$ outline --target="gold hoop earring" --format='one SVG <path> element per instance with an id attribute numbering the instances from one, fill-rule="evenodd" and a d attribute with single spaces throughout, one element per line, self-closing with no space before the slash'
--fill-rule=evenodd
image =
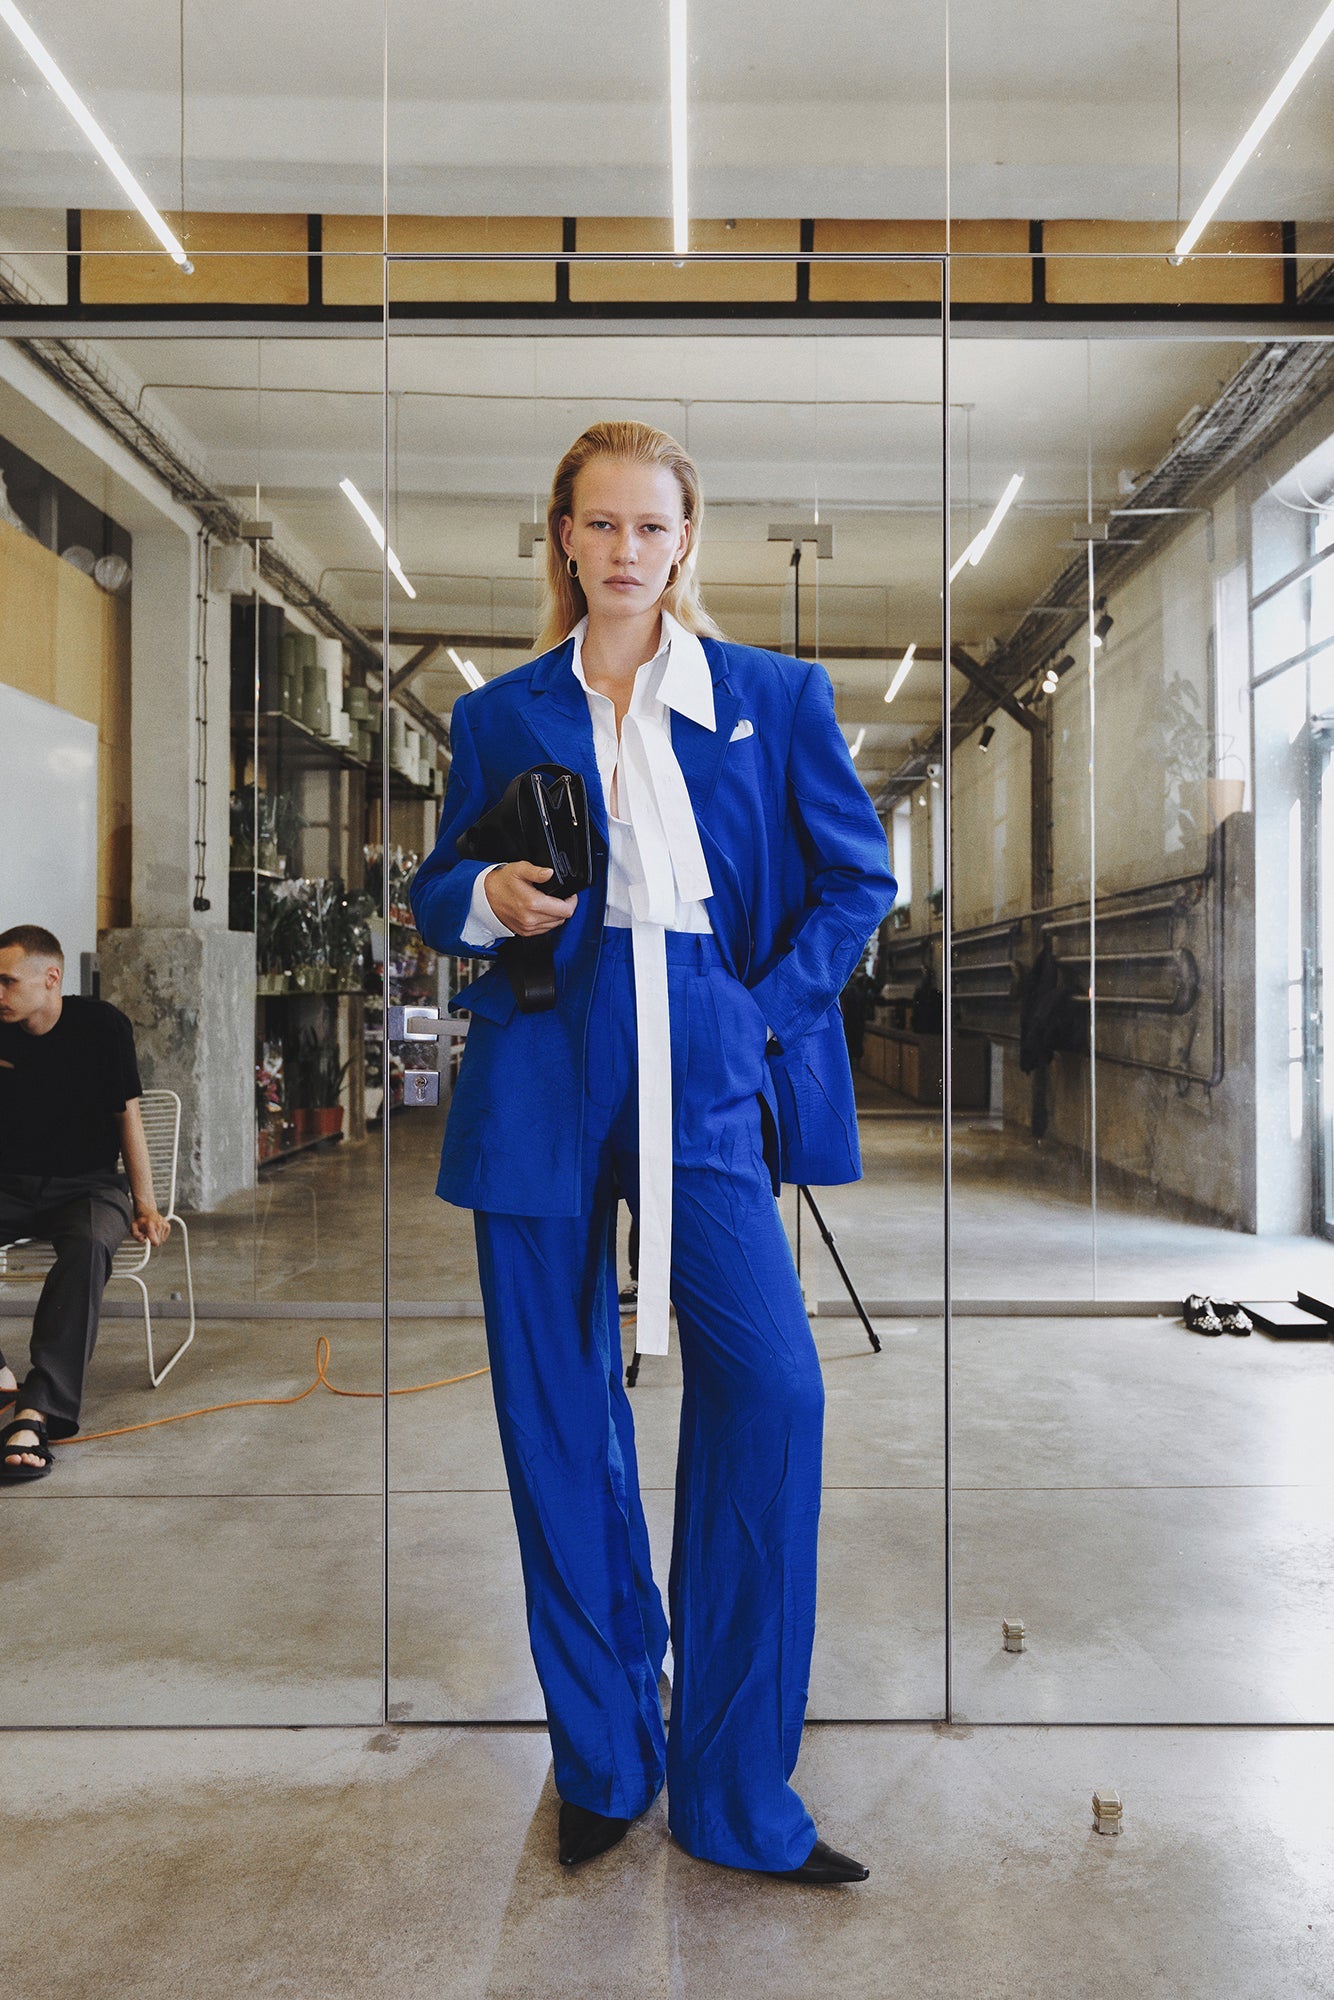
<path id="1" fill-rule="evenodd" d="M 577 580 L 578 575 L 577 562 L 573 557 L 567 557 L 567 571 L 570 578 Z"/>

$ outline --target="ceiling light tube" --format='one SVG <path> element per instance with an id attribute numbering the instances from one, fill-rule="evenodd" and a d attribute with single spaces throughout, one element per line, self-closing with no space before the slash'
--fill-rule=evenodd
<path id="1" fill-rule="evenodd" d="M 484 685 L 484 677 L 471 660 L 464 660 L 453 647 L 446 647 L 447 653 L 461 675 L 470 688 L 477 688 Z"/>
<path id="2" fill-rule="evenodd" d="M 965 565 L 977 566 L 1023 482 L 1023 475 L 1017 474 L 1012 476 L 986 524 L 966 547 L 956 560 L 949 572 L 950 583 L 955 580 Z"/>
<path id="3" fill-rule="evenodd" d="M 687 0 L 669 0 L 670 102 L 673 238 L 674 253 L 685 254 L 689 249 L 687 142 Z"/>
<path id="4" fill-rule="evenodd" d="M 388 545 L 383 527 L 375 513 L 349 478 L 340 480 L 340 488 L 362 518 L 379 548 L 386 556 L 389 569 L 410 598 L 415 599 L 417 592 L 406 576 L 395 553 Z M 0 0 L 0 6 L 6 5 L 6 0 Z"/>
<path id="5" fill-rule="evenodd" d="M 1176 259 L 1183 259 L 1189 254 L 1263 137 L 1334 30 L 1334 0 L 1329 1 L 1314 26 L 1222 169 L 1178 241 L 1173 254 Z"/>
<path id="6" fill-rule="evenodd" d="M 0 0 L 0 15 L 37 66 L 62 104 L 74 119 L 174 262 L 188 275 L 194 271 L 184 249 L 118 151 L 12 0 Z"/>
<path id="7" fill-rule="evenodd" d="M 858 729 L 856 736 L 850 746 L 850 757 L 855 760 L 864 744 L 867 729 L 863 726 Z"/>
<path id="8" fill-rule="evenodd" d="M 970 564 L 975 567 L 979 564 L 1000 524 L 1013 502 L 1023 482 L 1023 474 L 1015 474 L 1010 478 L 987 523 L 970 547 L 968 558 Z"/>
<path id="9" fill-rule="evenodd" d="M 911 667 L 915 653 L 915 641 L 908 646 L 885 695 L 884 700 L 887 705 L 892 703 Z"/>

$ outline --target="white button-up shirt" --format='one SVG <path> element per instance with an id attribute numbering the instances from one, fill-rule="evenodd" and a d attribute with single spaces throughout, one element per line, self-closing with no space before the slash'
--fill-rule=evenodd
<path id="1" fill-rule="evenodd" d="M 673 710 L 709 730 L 716 728 L 711 670 L 700 640 L 663 611 L 659 651 L 636 670 L 631 700 L 618 735 L 612 698 L 590 688 L 581 662 L 587 619 L 575 627 L 572 671 L 586 692 L 608 825 L 609 855 L 605 924 L 632 930 L 639 1063 L 640 1251 L 636 1346 L 643 1353 L 667 1353 L 672 1207 L 672 1116 L 670 1034 L 665 945 L 666 930 L 708 934 L 713 929 L 704 905 L 713 891 L 686 784 L 670 742 Z M 476 877 L 468 921 L 460 935 L 464 943 L 486 948 L 514 934 L 500 922 L 485 895 L 486 868 Z"/>
<path id="2" fill-rule="evenodd" d="M 585 690 L 593 729 L 595 753 L 608 819 L 609 853 L 605 923 L 625 929 L 632 922 L 632 891 L 651 873 L 656 879 L 667 861 L 673 861 L 694 832 L 692 809 L 689 831 L 681 825 L 680 808 L 690 802 L 671 745 L 671 713 L 673 709 L 711 731 L 715 727 L 712 674 L 700 640 L 663 611 L 661 644 L 655 656 L 637 669 L 627 717 L 658 752 L 652 796 L 633 817 L 618 779 L 624 753 L 611 698 L 589 687 L 581 661 L 587 618 L 574 629 L 573 673 Z M 497 918 L 483 888 L 490 866 L 477 875 L 462 942 L 485 949 L 514 934 Z M 708 934 L 713 930 L 704 902 L 712 886 L 697 897 L 682 896 L 678 868 L 672 867 L 675 912 L 665 929 Z M 677 778 L 673 785 L 667 756 Z M 701 855 L 699 866 L 708 878 Z"/>

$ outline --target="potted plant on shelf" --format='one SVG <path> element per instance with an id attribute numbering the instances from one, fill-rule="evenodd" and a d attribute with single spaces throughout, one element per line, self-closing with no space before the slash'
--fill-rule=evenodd
<path id="1" fill-rule="evenodd" d="M 329 920 L 329 950 L 334 969 L 336 990 L 358 994 L 365 990 L 372 959 L 372 944 L 368 918 L 375 910 L 375 898 L 364 890 L 343 893 L 340 882 L 340 893 Z"/>
<path id="2" fill-rule="evenodd" d="M 298 1037 L 288 1064 L 290 1098 L 296 1108 L 297 1140 L 336 1137 L 342 1132 L 345 1109 L 339 1100 L 350 1063 L 341 1058 L 337 1043 L 323 1038 L 308 1027 Z"/>
<path id="3" fill-rule="evenodd" d="M 274 1157 L 285 1149 L 290 1121 L 288 1114 L 290 1107 L 286 1101 L 283 1051 L 280 1043 L 263 1042 L 256 1068 L 256 1108 L 257 1154 L 259 1162 Z"/>
<path id="4" fill-rule="evenodd" d="M 229 865 L 234 872 L 252 870 L 254 866 L 254 790 L 247 787 L 230 795 L 230 848 Z"/>
<path id="5" fill-rule="evenodd" d="M 278 872 L 285 874 L 296 874 L 300 834 L 307 823 L 292 792 L 282 791 L 273 795 L 272 802 L 273 831 L 278 857 Z"/>

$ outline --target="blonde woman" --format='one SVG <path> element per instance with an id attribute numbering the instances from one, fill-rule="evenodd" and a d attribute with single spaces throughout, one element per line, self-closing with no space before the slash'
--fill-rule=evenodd
<path id="1" fill-rule="evenodd" d="M 559 1859 L 574 1866 L 616 1845 L 666 1782 L 671 1836 L 699 1859 L 815 1884 L 865 1880 L 867 1869 L 824 1844 L 791 1782 L 800 1744 L 813 1639 L 823 1403 L 819 1364 L 776 1200 L 780 1178 L 831 1183 L 860 1175 L 851 1080 L 837 997 L 894 896 L 883 829 L 850 760 L 822 668 L 723 640 L 701 603 L 696 569 L 703 505 L 696 467 L 675 440 L 642 424 L 604 422 L 583 433 L 557 466 L 547 518 L 549 609 L 538 658 L 460 698 L 451 714 L 452 765 L 438 842 L 412 886 L 418 929 L 437 950 L 478 955 L 555 932 L 556 1006 L 523 1013 L 501 965 L 484 972 L 454 1003 L 472 1019 L 446 1130 L 438 1193 L 473 1210 L 496 1406 L 524 1567 L 532 1651 L 545 1696 L 560 1800 Z M 658 1694 L 669 1630 L 651 1568 L 621 1351 L 613 1231 L 621 1191 L 640 1223 L 637 1348 L 665 1354 L 673 1305 L 684 1380 L 669 1591 L 673 1676 L 670 1730 Z M 550 897 L 541 867 L 460 860 L 456 842 L 519 772 L 552 761 L 584 776 L 593 824 L 594 885 L 576 898 Z"/>

